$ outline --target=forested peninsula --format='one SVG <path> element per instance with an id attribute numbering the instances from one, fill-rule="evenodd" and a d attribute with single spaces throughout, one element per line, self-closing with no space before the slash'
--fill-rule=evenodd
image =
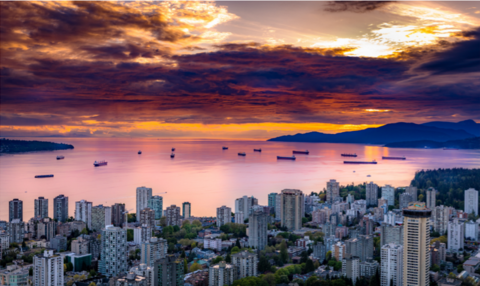
<path id="1" fill-rule="evenodd" d="M 37 151 L 48 151 L 59 150 L 74 149 L 74 146 L 69 144 L 41 141 L 12 140 L 4 138 L 0 140 L 0 153 L 17 153 Z"/>

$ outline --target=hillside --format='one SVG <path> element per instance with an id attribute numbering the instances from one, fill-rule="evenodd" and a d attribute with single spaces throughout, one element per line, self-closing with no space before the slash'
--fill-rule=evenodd
<path id="1" fill-rule="evenodd" d="M 37 151 L 50 151 L 57 150 L 74 149 L 74 146 L 69 144 L 40 141 L 11 140 L 4 138 L 0 140 L 0 153 L 15 153 Z"/>
<path id="2" fill-rule="evenodd" d="M 435 122 L 430 122 L 422 124 L 422 125 L 440 128 L 449 129 L 459 130 L 463 130 L 467 132 L 476 136 L 480 136 L 480 124 L 479 124 L 472 120 L 467 120 L 456 123 L 452 122 L 443 122 L 439 121 Z"/>
<path id="3" fill-rule="evenodd" d="M 475 138 L 470 138 L 462 140 L 454 140 L 443 142 L 433 141 L 429 140 L 409 141 L 401 142 L 397 142 L 385 144 L 385 147 L 394 148 L 427 148 L 431 149 L 440 148 L 466 149 L 480 149 L 480 137 L 473 137 Z"/>

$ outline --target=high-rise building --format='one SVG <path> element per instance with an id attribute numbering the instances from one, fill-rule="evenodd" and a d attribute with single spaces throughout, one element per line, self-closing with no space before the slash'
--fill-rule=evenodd
<path id="1" fill-rule="evenodd" d="M 344 242 L 340 241 L 339 241 L 332 245 L 331 249 L 333 258 L 334 256 L 337 261 L 341 261 L 345 256 L 346 258 L 346 246 Z"/>
<path id="2" fill-rule="evenodd" d="M 84 200 L 82 200 L 77 202 L 76 203 L 75 216 L 75 220 L 85 222 L 87 227 L 92 230 L 92 223 L 91 225 L 92 215 L 92 203 Z"/>
<path id="3" fill-rule="evenodd" d="M 326 209 L 317 209 L 312 212 L 312 222 L 318 224 L 322 224 L 326 223 L 327 219 L 327 211 L 324 210 Z"/>
<path id="4" fill-rule="evenodd" d="M 432 208 L 433 229 L 441 235 L 445 234 L 447 230 L 448 224 L 450 217 L 451 214 L 454 209 L 450 207 L 446 207 L 442 205 L 440 206 L 436 206 L 433 210 Z"/>
<path id="5" fill-rule="evenodd" d="M 84 255 L 90 253 L 89 250 L 89 244 L 90 244 L 89 240 L 88 240 L 83 237 L 80 237 L 75 240 L 72 240 L 71 245 L 71 251 L 75 253 L 77 255 Z"/>
<path id="6" fill-rule="evenodd" d="M 64 286 L 64 269 L 63 260 L 60 255 L 54 255 L 54 250 L 45 250 L 43 254 L 35 255 L 33 258 L 33 286 Z"/>
<path id="7" fill-rule="evenodd" d="M 21 243 L 23 242 L 24 234 L 24 230 L 25 226 L 24 222 L 19 219 L 14 219 L 7 224 L 7 232 L 9 236 L 9 239 L 10 243 Z"/>
<path id="8" fill-rule="evenodd" d="M 460 249 L 464 249 L 465 228 L 464 223 L 457 218 L 454 218 L 453 220 L 448 223 L 448 237 L 447 244 L 448 250 L 455 251 L 459 251 Z"/>
<path id="9" fill-rule="evenodd" d="M 276 200 L 277 193 L 270 193 L 268 196 L 268 206 L 273 209 L 274 214 L 275 212 Z"/>
<path id="10" fill-rule="evenodd" d="M 360 261 L 364 261 L 368 258 L 373 258 L 373 237 L 369 235 L 359 235 L 358 238 L 353 238 L 345 241 L 346 251 L 346 253 L 352 256 L 358 257 Z"/>
<path id="11" fill-rule="evenodd" d="M 404 236 L 403 231 L 403 226 L 401 225 L 397 226 L 393 226 L 388 224 L 382 223 L 380 227 L 380 247 L 384 245 L 392 243 L 394 244 L 403 245 L 403 240 Z"/>
<path id="12" fill-rule="evenodd" d="M 381 247 L 381 286 L 403 286 L 402 280 L 403 276 L 403 246 L 396 244 L 387 244 Z M 418 285 L 416 284 L 404 284 L 407 285 Z M 393 282 L 393 284 L 390 283 Z"/>
<path id="13" fill-rule="evenodd" d="M 395 191 L 394 187 L 390 186 L 391 185 L 387 185 L 381 188 L 382 194 L 381 192 L 382 198 L 388 199 L 387 200 L 388 206 L 392 206 L 395 205 Z"/>
<path id="14" fill-rule="evenodd" d="M 133 229 L 134 235 L 134 240 L 132 241 L 138 245 L 140 245 L 147 242 L 151 239 L 152 235 L 152 228 L 145 224 L 142 225 Z"/>
<path id="15" fill-rule="evenodd" d="M 9 202 L 9 222 L 10 222 L 15 219 L 20 219 L 18 220 L 23 221 L 23 201 L 20 200 L 16 198 Z"/>
<path id="16" fill-rule="evenodd" d="M 235 223 L 240 224 L 244 224 L 245 222 L 244 216 L 242 211 L 239 211 L 235 213 Z"/>
<path id="17" fill-rule="evenodd" d="M 359 257 L 353 256 L 349 256 L 351 257 L 345 258 L 342 261 L 342 275 L 348 278 L 352 279 L 353 284 L 354 286 L 357 280 L 360 276 L 360 261 Z"/>
<path id="18" fill-rule="evenodd" d="M 54 249 L 58 252 L 67 250 L 67 239 L 65 236 L 56 234 L 57 235 L 50 240 L 50 248 Z"/>
<path id="19" fill-rule="evenodd" d="M 406 192 L 399 195 L 399 205 L 400 209 L 402 209 L 408 207 L 408 203 L 413 202 L 411 201 L 415 201 L 414 200 L 410 193 L 408 193 Z"/>
<path id="20" fill-rule="evenodd" d="M 153 210 L 154 210 L 155 214 L 155 220 L 160 220 L 163 215 L 163 197 L 157 195 L 151 197 L 148 203 L 148 207 Z"/>
<path id="21" fill-rule="evenodd" d="M 68 198 L 63 195 L 60 195 L 54 198 L 53 213 L 53 218 L 60 222 L 65 222 L 68 218 Z"/>
<path id="22" fill-rule="evenodd" d="M 145 208 L 140 211 L 140 222 L 141 224 L 151 228 L 154 229 L 156 224 L 155 223 L 155 211 L 149 208 Z M 167 225 L 181 225 L 179 224 L 168 224 L 168 215 L 167 217 Z"/>
<path id="23" fill-rule="evenodd" d="M 473 188 L 470 188 L 464 192 L 464 207 L 465 213 L 469 214 L 474 213 L 476 217 L 477 215 L 478 217 L 478 191 Z"/>
<path id="24" fill-rule="evenodd" d="M 38 219 L 42 219 L 48 217 L 48 199 L 46 199 L 43 197 L 39 197 L 39 198 L 34 200 L 34 217 Z"/>
<path id="25" fill-rule="evenodd" d="M 49 241 L 55 236 L 56 232 L 57 223 L 51 219 L 47 217 L 48 218 L 43 218 L 42 220 L 38 221 L 37 228 L 37 238 L 39 239 L 43 238 L 48 241 Z"/>
<path id="26" fill-rule="evenodd" d="M 223 207 L 217 208 L 217 212 L 216 223 L 217 227 L 221 227 L 221 226 L 231 222 L 231 208 L 225 206 L 221 206 Z"/>
<path id="27" fill-rule="evenodd" d="M 471 220 L 465 223 L 465 238 L 470 240 L 477 241 L 478 239 L 478 235 L 479 223 L 475 221 L 475 222 Z"/>
<path id="28" fill-rule="evenodd" d="M 418 200 L 418 196 L 417 187 L 410 186 L 405 188 L 405 192 L 410 194 L 412 196 L 413 200 L 413 201 L 417 201 Z"/>
<path id="29" fill-rule="evenodd" d="M 379 267 L 379 262 L 370 258 L 363 262 L 360 262 L 360 276 L 363 277 L 369 278 L 375 275 Z"/>
<path id="30" fill-rule="evenodd" d="M 336 198 L 340 196 L 339 183 L 335 180 L 329 180 L 331 181 L 327 182 L 326 195 L 326 202 L 332 204 Z"/>
<path id="31" fill-rule="evenodd" d="M 107 277 L 113 277 L 125 272 L 128 270 L 127 257 L 128 257 L 127 236 L 127 230 L 122 228 L 116 227 L 110 225 L 103 229 L 102 228 L 101 239 L 101 259 L 98 266 L 99 272 L 103 275 Z"/>
<path id="32" fill-rule="evenodd" d="M 142 243 L 140 248 L 141 250 L 141 262 L 149 266 L 154 266 L 156 260 L 162 259 L 166 257 L 167 253 L 168 244 L 166 240 L 162 238 L 152 237 L 146 242 Z"/>
<path id="33" fill-rule="evenodd" d="M 302 226 L 302 219 L 305 215 L 304 208 L 304 196 L 302 191 L 293 189 L 285 189 L 278 195 L 280 198 L 280 204 L 277 206 L 280 210 L 280 218 L 281 226 L 286 228 L 290 231 L 299 230 Z"/>
<path id="34" fill-rule="evenodd" d="M 325 261 L 326 257 L 327 248 L 326 247 L 322 242 L 316 242 L 313 247 L 313 257 L 319 260 L 320 264 L 321 264 Z M 327 250 L 330 251 L 330 250 L 331 249 Z"/>
<path id="35" fill-rule="evenodd" d="M 191 204 L 188 202 L 184 202 L 182 205 L 182 209 L 183 219 L 187 219 L 191 217 Z"/>
<path id="36" fill-rule="evenodd" d="M 111 207 L 112 209 L 112 225 L 119 227 L 122 227 L 125 222 L 125 204 L 116 203 Z"/>
<path id="37" fill-rule="evenodd" d="M 244 219 L 248 219 L 252 211 L 252 207 L 255 205 L 258 205 L 258 200 L 252 196 L 251 197 L 245 196 L 242 197 L 235 200 L 235 212 L 243 212 Z"/>
<path id="38" fill-rule="evenodd" d="M 430 223 L 431 209 L 427 208 L 424 203 L 418 202 L 411 202 L 407 208 L 403 209 L 404 222 L 403 269 L 403 275 L 402 280 L 405 285 L 409 285 L 428 286 L 430 279 Z"/>
<path id="39" fill-rule="evenodd" d="M 248 229 L 249 245 L 251 247 L 253 247 L 258 250 L 264 250 L 268 242 L 267 229 L 268 231 L 268 221 L 269 215 L 261 211 L 254 211 L 252 215 L 250 216 Z"/>
<path id="40" fill-rule="evenodd" d="M 184 285 L 184 260 L 180 258 L 176 258 L 175 255 L 167 255 L 166 257 L 159 260 L 155 261 L 154 267 L 155 275 L 154 277 L 157 279 L 156 284 L 158 286 L 175 286 Z"/>
<path id="41" fill-rule="evenodd" d="M 105 207 L 102 205 L 97 205 L 99 206 L 92 207 L 92 220 L 91 225 L 92 225 L 91 229 L 98 232 L 105 228 L 107 225 L 111 225 L 112 223 L 112 211 L 111 207 Z"/>
<path id="42" fill-rule="evenodd" d="M 378 201 L 378 186 L 372 182 L 366 184 L 366 198 L 367 206 L 376 206 Z"/>
<path id="43" fill-rule="evenodd" d="M 215 265 L 211 265 L 209 268 L 209 286 L 217 286 L 232 285 L 233 282 L 238 279 L 237 276 L 237 272 L 234 266 L 223 261 L 219 262 L 221 263 Z"/>
<path id="44" fill-rule="evenodd" d="M 232 264 L 237 272 L 237 279 L 241 279 L 247 277 L 253 276 L 257 276 L 258 259 L 257 255 L 246 250 L 244 250 L 232 255 L 231 257 L 232 261 Z"/>
<path id="45" fill-rule="evenodd" d="M 147 188 L 143 186 L 142 187 L 138 187 L 136 190 L 136 219 L 138 223 L 140 220 L 140 211 L 148 207 L 149 201 L 152 197 L 152 188 Z"/>
<path id="46" fill-rule="evenodd" d="M 429 188 L 426 192 L 426 207 L 432 210 L 435 208 L 436 204 L 436 193 L 437 191 L 433 188 Z"/>
<path id="47" fill-rule="evenodd" d="M 172 226 L 174 225 L 181 226 L 181 220 L 180 207 L 178 207 L 175 205 L 171 205 L 169 208 L 168 206 L 165 212 L 165 215 L 167 219 L 167 226 Z"/>

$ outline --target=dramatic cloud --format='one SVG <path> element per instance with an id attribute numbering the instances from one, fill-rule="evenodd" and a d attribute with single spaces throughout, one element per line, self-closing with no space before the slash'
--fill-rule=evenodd
<path id="1" fill-rule="evenodd" d="M 345 11 L 357 13 L 363 13 L 375 10 L 388 4 L 389 4 L 395 1 L 330 1 L 325 4 L 324 10 L 328 12 L 345 12 Z"/>

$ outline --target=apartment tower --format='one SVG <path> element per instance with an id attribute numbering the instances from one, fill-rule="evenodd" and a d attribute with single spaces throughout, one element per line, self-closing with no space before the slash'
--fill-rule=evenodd
<path id="1" fill-rule="evenodd" d="M 136 190 L 136 219 L 138 223 L 140 220 L 140 211 L 148 207 L 149 203 L 149 201 L 152 197 L 152 188 L 147 188 L 143 186 L 142 187 L 138 187 Z"/>
<path id="2" fill-rule="evenodd" d="M 371 182 L 367 184 L 366 185 L 366 199 L 367 207 L 370 206 L 376 206 L 378 201 L 378 186 L 372 182 Z"/>
<path id="3" fill-rule="evenodd" d="M 65 222 L 68 218 L 68 198 L 63 195 L 60 195 L 54 198 L 53 213 L 53 218 L 60 222 Z"/>
<path id="4" fill-rule="evenodd" d="M 183 219 L 187 219 L 191 217 L 191 204 L 188 202 L 184 202 L 182 205 L 182 209 Z"/>
<path id="5" fill-rule="evenodd" d="M 48 217 L 48 199 L 46 199 L 43 197 L 39 197 L 39 198 L 34 200 L 34 217 L 38 219 L 42 219 Z"/>
<path id="6" fill-rule="evenodd" d="M 20 219 L 18 220 L 23 221 L 23 201 L 20 200 L 16 198 L 9 202 L 9 222 L 10 222 L 15 219 Z"/>
<path id="7" fill-rule="evenodd" d="M 299 230 L 302 226 L 302 219 L 304 216 L 304 196 L 302 191 L 294 189 L 285 189 L 279 194 L 280 198 L 280 205 L 278 206 L 280 209 L 280 217 L 281 225 L 286 228 L 290 231 Z"/>
<path id="8" fill-rule="evenodd" d="M 335 180 L 329 180 L 331 181 L 327 182 L 326 195 L 326 201 L 331 204 L 332 204 L 335 198 L 339 196 L 340 196 L 339 183 Z"/>

